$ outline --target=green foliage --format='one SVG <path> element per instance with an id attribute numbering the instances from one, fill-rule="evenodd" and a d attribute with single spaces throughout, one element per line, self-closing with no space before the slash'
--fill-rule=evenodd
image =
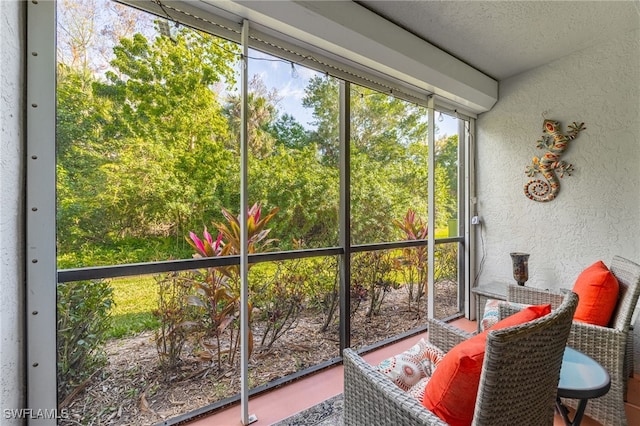
<path id="1" fill-rule="evenodd" d="M 215 202 L 212 177 L 226 178 L 220 172 L 237 170 L 232 154 L 224 148 L 231 137 L 218 95 L 212 88 L 217 84 L 233 84 L 236 45 L 183 27 L 173 40 L 158 36 L 152 43 L 138 33 L 131 39 L 122 39 L 120 45 L 114 48 L 115 58 L 111 64 L 117 72 L 107 72 L 107 83 L 96 83 L 93 88 L 99 95 L 113 102 L 113 113 L 104 126 L 107 138 L 117 155 L 105 170 L 110 191 L 107 202 L 116 218 L 129 219 L 113 229 L 122 229 L 133 235 L 140 235 L 141 231 L 153 235 L 175 235 L 181 233 L 187 219 Z"/>
<path id="2" fill-rule="evenodd" d="M 458 274 L 458 243 L 448 243 L 446 244 L 440 244 L 435 246 L 435 269 L 434 273 L 436 281 L 443 281 L 447 280 L 457 282 Z"/>
<path id="3" fill-rule="evenodd" d="M 308 306 L 320 312 L 324 317 L 323 324 L 320 331 L 326 332 L 336 319 L 340 299 L 339 294 L 339 278 L 338 257 L 321 257 L 316 258 L 305 259 L 304 268 L 305 277 L 304 286 L 305 299 Z"/>
<path id="4" fill-rule="evenodd" d="M 339 84 L 337 79 L 318 77 L 312 77 L 305 89 L 305 96 L 302 103 L 303 107 L 312 109 L 312 114 L 314 118 L 311 124 L 315 126 L 317 130 L 313 132 L 312 139 L 317 143 L 325 165 L 332 167 L 337 168 L 339 159 Z"/>
<path id="5" fill-rule="evenodd" d="M 362 244 L 393 240 L 398 234 L 389 217 L 398 217 L 401 213 L 398 198 L 405 197 L 401 194 L 406 192 L 406 187 L 396 185 L 388 176 L 382 177 L 379 171 L 382 166 L 371 160 L 368 155 L 357 152 L 352 152 L 351 163 L 352 173 L 351 180 L 352 184 L 351 193 L 351 224 L 352 244 Z M 392 175 L 395 168 L 393 164 L 385 165 L 386 172 Z M 407 201 L 402 201 L 403 206 Z"/>
<path id="6" fill-rule="evenodd" d="M 352 86 L 351 117 L 351 132 L 352 142 L 357 150 L 365 154 L 372 160 L 378 163 L 385 164 L 407 161 L 407 147 L 416 143 L 426 144 L 427 132 L 426 109 L 383 93 L 357 86 Z"/>
<path id="7" fill-rule="evenodd" d="M 311 133 L 304 128 L 292 115 L 285 113 L 274 122 L 267 125 L 267 130 L 275 140 L 277 144 L 283 145 L 285 148 L 292 149 L 302 149 L 310 145 L 313 139 Z"/>
<path id="8" fill-rule="evenodd" d="M 122 39 L 114 49 L 115 56 L 105 82 L 61 67 L 59 72 L 58 105 L 59 114 L 58 141 L 59 241 L 62 253 L 77 251 L 90 244 L 130 237 L 145 239 L 151 236 L 184 235 L 183 229 L 202 224 L 205 218 L 214 217 L 215 208 L 238 198 L 233 183 L 238 181 L 238 163 L 228 148 L 232 136 L 217 91 L 225 84 L 232 88 L 237 45 L 183 27 L 173 39 L 158 37 L 150 41 L 140 34 Z"/>
<path id="9" fill-rule="evenodd" d="M 61 268 L 121 264 L 190 257 L 194 250 L 203 257 L 239 254 L 239 219 L 226 210 L 239 204 L 240 158 L 239 148 L 240 96 L 234 87 L 239 46 L 182 26 L 171 40 L 161 35 L 150 40 L 141 34 L 119 37 L 109 69 L 103 77 L 84 66 L 58 66 L 57 120 L 58 262 Z M 249 134 L 249 194 L 260 202 L 249 211 L 250 253 L 272 249 L 276 240 L 281 250 L 338 245 L 339 211 L 339 80 L 323 76 L 310 79 L 301 105 L 312 112 L 312 131 L 278 109 L 279 95 L 256 77 L 250 84 L 248 120 Z M 392 222 L 409 211 L 417 217 L 425 217 L 429 209 L 436 207 L 436 229 L 444 229 L 457 212 L 457 136 L 440 139 L 431 150 L 426 144 L 427 125 L 425 109 L 382 93 L 351 84 L 350 199 L 352 244 L 410 239 L 411 224 Z M 292 308 L 304 292 L 304 303 L 325 315 L 325 331 L 335 320 L 339 298 L 337 261 L 334 257 L 302 260 L 294 266 L 279 265 L 269 277 L 252 282 L 252 297 L 268 325 L 262 339 L 264 345 L 276 340 L 298 315 Z M 217 355 L 218 364 L 233 363 L 238 334 L 239 290 L 238 266 L 192 272 L 180 278 L 190 282 L 189 307 L 200 310 L 200 328 L 204 334 L 202 357 Z M 392 259 L 399 252 L 353 256 L 352 300 L 355 304 L 369 302 L 366 313 L 373 315 L 383 302 L 385 290 L 400 282 L 416 287 L 409 297 L 418 302 L 426 271 L 426 254 L 415 248 L 401 251 L 393 270 Z M 161 326 L 158 342 L 169 366 L 178 361 L 182 337 L 174 331 L 182 314 L 178 312 L 178 282 L 167 277 L 160 284 L 160 307 L 155 318 L 151 313 L 155 307 L 143 303 L 155 300 L 155 283 L 135 284 L 139 310 L 126 311 L 112 310 L 115 324 L 110 336 L 122 336 Z M 427 206 L 428 155 L 436 155 L 436 206 Z M 189 229 L 205 229 L 201 237 L 183 239 Z M 204 227 L 213 223 L 221 238 L 214 241 Z M 279 220 L 265 226 L 275 213 L 277 207 Z M 272 211 L 260 219 L 260 206 Z M 113 280 L 116 298 L 120 280 Z M 416 236 L 427 228 L 411 230 Z M 442 277 L 455 273 L 443 270 Z M 120 306 L 137 304 L 119 301 Z"/>
<path id="10" fill-rule="evenodd" d="M 285 250 L 293 248 L 291 241 L 300 240 L 308 247 L 332 246 L 337 244 L 338 234 L 338 210 L 339 202 L 338 183 L 339 179 L 338 170 L 324 166 L 318 159 L 315 145 L 297 150 L 289 150 L 279 145 L 272 154 L 260 161 L 249 162 L 249 191 L 252 196 L 265 201 L 264 205 L 279 206 L 279 220 L 273 224 L 272 233 L 278 237 L 281 249 Z"/>
<path id="11" fill-rule="evenodd" d="M 108 150 L 98 142 L 101 136 L 100 124 L 109 107 L 109 103 L 95 97 L 91 89 L 94 80 L 92 75 L 60 65 L 58 66 L 56 146 L 57 154 L 57 236 L 61 254 L 78 251 L 84 242 L 96 235 L 104 235 L 110 223 L 109 218 L 104 216 L 100 201 L 100 195 L 104 190 L 105 177 L 101 168 L 108 160 Z"/>
<path id="12" fill-rule="evenodd" d="M 435 155 L 436 167 L 436 197 L 438 208 L 436 215 L 436 222 L 438 227 L 446 226 L 449 219 L 457 217 L 458 203 L 458 198 L 457 194 L 458 190 L 458 148 L 458 135 L 454 135 L 436 141 Z"/>
<path id="13" fill-rule="evenodd" d="M 409 208 L 426 215 L 427 211 L 428 158 L 426 110 L 388 95 L 352 85 L 351 116 L 351 185 L 350 190 L 352 243 L 361 244 L 393 240 L 401 237 L 389 218 L 401 216 Z M 317 77 L 311 79 L 305 91 L 304 106 L 311 109 L 317 129 L 311 136 L 323 156 L 324 169 L 337 168 L 339 151 L 339 122 L 338 81 L 330 78 Z M 437 179 L 436 188 L 448 188 L 447 175 L 442 175 Z M 438 197 L 437 202 L 443 201 Z"/>
<path id="14" fill-rule="evenodd" d="M 109 67 L 92 68 L 94 61 L 68 62 L 57 69 L 57 238 L 60 268 L 123 264 L 200 256 L 205 257 L 235 255 L 240 251 L 239 227 L 245 213 L 232 214 L 240 203 L 240 96 L 235 85 L 240 48 L 235 44 L 183 26 L 173 30 L 173 38 L 120 34 L 100 32 L 101 39 L 117 40 Z M 237 265 L 152 276 L 110 280 L 111 292 L 106 282 L 59 285 L 59 379 L 61 398 L 100 369 L 105 360 L 101 345 L 105 338 L 126 336 L 153 329 L 161 367 L 174 374 L 180 365 L 187 341 L 194 345 L 194 354 L 221 370 L 236 367 L 239 352 L 240 274 Z M 301 105 L 310 110 L 313 120 L 307 128 L 279 108 L 281 99 L 256 76 L 249 84 L 248 108 L 248 193 L 257 203 L 247 213 L 251 254 L 278 248 L 282 250 L 339 246 L 340 178 L 339 80 L 323 76 L 310 79 Z M 435 208 L 436 232 L 457 216 L 458 136 L 441 139 L 428 147 L 426 109 L 352 83 L 349 191 L 352 244 L 426 238 L 427 229 L 420 218 Z M 339 256 L 332 256 L 253 264 L 249 272 L 250 354 L 255 340 L 266 350 L 294 326 L 304 309 L 323 316 L 322 331 L 333 330 L 338 320 L 340 293 Z M 352 315 L 360 309 L 370 317 L 378 313 L 390 288 L 409 287 L 409 307 L 426 295 L 426 247 L 354 254 L 351 259 Z M 456 244 L 436 246 L 436 279 L 456 279 Z M 435 173 L 435 206 L 427 206 L 429 173 Z M 436 170 L 428 170 L 429 155 L 436 155 Z M 195 228 L 204 232 L 183 238 Z M 80 46 L 79 60 L 88 46 Z"/>
<path id="15" fill-rule="evenodd" d="M 58 284 L 57 289 L 57 368 L 58 397 L 61 402 L 77 387 L 87 380 L 104 366 L 106 362 L 106 356 L 102 348 L 106 333 L 110 325 L 110 318 L 109 313 L 113 303 L 113 297 L 112 290 L 106 281 L 77 281 Z"/>
<path id="16" fill-rule="evenodd" d="M 58 241 L 62 265 L 72 267 L 137 262 L 188 256 L 181 236 L 211 220 L 222 221 L 221 209 L 238 204 L 240 98 L 233 87 L 238 47 L 233 44 L 183 26 L 171 40 L 162 35 L 150 40 L 140 34 L 121 38 L 104 81 L 83 70 L 60 66 L 58 93 Z M 288 250 L 292 240 L 303 240 L 310 247 L 334 246 L 338 239 L 339 181 L 339 80 L 322 76 L 310 79 L 301 105 L 312 111 L 314 130 L 307 130 L 290 115 L 278 112 L 279 95 L 256 77 L 250 82 L 248 121 L 249 131 L 249 192 L 266 206 L 280 206 L 282 219 L 272 228 L 272 236 L 285 243 L 280 248 Z M 428 161 L 426 110 L 388 95 L 352 85 L 351 120 L 351 210 L 353 244 L 392 240 L 402 236 L 389 220 L 411 209 L 426 216 Z M 457 209 L 457 135 L 437 142 L 435 151 L 437 157 L 436 182 L 437 228 L 444 228 Z M 139 251 L 128 250 L 124 242 L 134 239 L 163 247 Z"/>
<path id="17" fill-rule="evenodd" d="M 275 105 L 277 101 L 277 93 L 274 91 L 268 92 L 264 84 L 257 75 L 253 77 L 249 84 L 247 121 L 248 143 L 249 150 L 254 157 L 258 159 L 262 159 L 270 153 L 275 143 L 275 140 L 270 130 L 270 124 L 275 120 L 277 111 Z M 230 96 L 224 109 L 224 113 L 227 118 L 231 131 L 234 136 L 233 143 L 230 148 L 235 150 L 239 155 L 241 119 L 241 96 L 240 94 Z"/>

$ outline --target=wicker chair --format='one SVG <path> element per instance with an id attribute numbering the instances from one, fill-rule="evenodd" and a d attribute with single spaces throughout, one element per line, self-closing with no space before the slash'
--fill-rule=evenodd
<path id="1" fill-rule="evenodd" d="M 544 317 L 516 326 L 488 332 L 485 355 L 474 413 L 473 424 L 478 426 L 553 425 L 554 406 L 563 354 L 572 319 L 577 303 L 577 296 L 569 291 L 559 308 Z M 408 395 L 349 348 L 343 352 L 344 366 L 344 393 L 345 397 L 344 424 L 348 426 L 377 425 L 446 425 L 446 423 L 429 411 L 418 401 Z M 430 319 L 428 340 L 446 352 L 471 335 L 447 324 Z"/>
<path id="2" fill-rule="evenodd" d="M 613 259 L 609 269 L 617 278 L 620 286 L 617 307 L 613 314 L 609 328 L 577 322 L 573 323 L 567 344 L 572 347 L 586 354 L 598 362 L 609 372 L 611 379 L 611 388 L 605 396 L 590 400 L 587 405 L 585 415 L 607 426 L 627 425 L 624 402 L 624 397 L 633 362 L 633 335 L 630 329 L 633 314 L 640 292 L 640 265 L 616 255 Z M 510 286 L 507 292 L 507 299 L 513 302 L 533 304 L 550 303 L 555 307 L 562 297 L 547 291 L 526 287 Z M 565 404 L 575 408 L 577 401 L 565 400 Z"/>

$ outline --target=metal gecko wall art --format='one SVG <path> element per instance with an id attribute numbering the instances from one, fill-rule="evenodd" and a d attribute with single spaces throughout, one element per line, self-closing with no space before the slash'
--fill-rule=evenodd
<path id="1" fill-rule="evenodd" d="M 543 138 L 537 141 L 537 148 L 547 150 L 544 155 L 538 157 L 534 157 L 531 165 L 527 166 L 525 173 L 530 177 L 534 177 L 540 173 L 544 179 L 531 179 L 524 186 L 525 195 L 531 200 L 541 202 L 547 202 L 555 199 L 560 189 L 559 178 L 563 178 L 566 173 L 569 177 L 574 170 L 573 165 L 564 161 L 560 161 L 560 158 L 567 148 L 569 142 L 576 138 L 580 131 L 585 130 L 584 123 L 578 123 L 574 122 L 569 126 L 569 131 L 566 135 L 561 132 L 560 124 L 558 121 L 545 119 L 543 127 Z"/>

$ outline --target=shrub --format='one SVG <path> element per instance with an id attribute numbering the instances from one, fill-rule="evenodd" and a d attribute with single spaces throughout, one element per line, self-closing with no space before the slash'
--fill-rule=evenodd
<path id="1" fill-rule="evenodd" d="M 434 273 L 436 282 L 449 280 L 450 281 L 457 281 L 458 267 L 458 248 L 456 244 L 447 243 L 445 244 L 436 245 L 435 250 L 435 269 Z"/>
<path id="2" fill-rule="evenodd" d="M 386 294 L 392 289 L 398 288 L 398 284 L 390 278 L 393 266 L 393 261 L 389 251 L 373 251 L 358 253 L 353 256 L 351 278 L 351 289 L 352 293 L 351 297 L 352 315 L 356 312 L 361 302 L 368 301 L 366 315 L 369 319 L 374 315 L 378 315 L 384 300 Z"/>
<path id="3" fill-rule="evenodd" d="M 113 303 L 113 291 L 106 281 L 100 280 L 92 281 L 77 281 L 57 284 L 57 309 L 58 313 L 57 322 L 57 354 L 58 360 L 57 377 L 59 402 L 63 400 L 77 388 L 81 387 L 97 372 L 106 364 L 106 357 L 102 345 L 110 325 L 110 309 Z"/>
<path id="4" fill-rule="evenodd" d="M 226 365 L 234 366 L 236 353 L 239 343 L 239 328 L 240 306 L 240 293 L 235 291 L 235 286 L 225 274 L 221 272 L 221 268 L 207 268 L 206 270 L 190 271 L 190 281 L 192 288 L 192 293 L 187 298 L 187 303 L 198 310 L 197 327 L 204 335 L 200 342 L 204 349 L 197 354 L 204 360 L 211 360 L 216 359 L 219 370 L 223 369 L 224 355 L 226 354 Z M 250 329 L 249 346 L 254 343 Z"/>
<path id="5" fill-rule="evenodd" d="M 339 310 L 340 296 L 339 298 L 340 272 L 338 266 L 338 258 L 331 256 L 324 257 L 308 259 L 309 267 L 304 285 L 308 303 L 311 308 L 318 309 L 324 317 L 323 324 L 321 328 L 321 332 L 326 332 L 334 321 Z"/>
<path id="6" fill-rule="evenodd" d="M 256 300 L 259 296 L 260 318 L 265 324 L 265 329 L 261 341 L 261 347 L 268 349 L 283 335 L 295 325 L 303 308 L 303 303 L 305 298 L 304 285 L 307 278 L 305 259 L 297 259 L 292 261 L 282 261 L 276 262 L 277 268 L 272 280 L 264 284 L 256 294 Z"/>
<path id="7" fill-rule="evenodd" d="M 187 298 L 191 292 L 191 280 L 185 277 L 185 273 L 167 273 L 165 276 L 157 279 L 158 287 L 158 307 L 152 314 L 159 320 L 160 326 L 155 332 L 156 347 L 160 361 L 160 367 L 167 371 L 172 370 L 179 365 L 183 348 L 188 336 L 188 327 L 194 324 L 189 321 L 193 316 L 193 307 L 187 304 Z"/>

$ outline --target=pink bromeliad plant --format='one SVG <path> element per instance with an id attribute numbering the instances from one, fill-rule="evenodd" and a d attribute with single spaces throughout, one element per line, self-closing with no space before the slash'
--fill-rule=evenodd
<path id="1" fill-rule="evenodd" d="M 266 229 L 266 225 L 275 215 L 279 209 L 277 208 L 272 209 L 266 216 L 262 217 L 262 209 L 260 204 L 256 203 L 247 211 L 247 224 L 248 244 L 247 249 L 249 254 L 266 251 L 269 245 L 276 241 L 273 239 L 266 239 L 271 229 Z M 219 231 L 225 244 L 221 251 L 221 255 L 231 255 L 240 254 L 240 246 L 241 242 L 240 229 L 240 220 L 239 216 L 235 216 L 225 209 L 221 209 L 227 223 L 213 223 Z"/>
<path id="2" fill-rule="evenodd" d="M 200 325 L 206 332 L 200 342 L 204 349 L 199 354 L 201 358 L 212 360 L 216 354 L 218 366 L 222 365 L 225 353 L 228 366 L 233 366 L 239 349 L 240 283 L 240 272 L 238 265 L 210 268 L 205 271 L 197 272 L 192 281 L 196 292 L 188 297 L 188 303 L 206 310 L 207 315 Z M 196 252 L 193 257 L 212 257 L 236 255 L 240 253 L 240 218 L 222 208 L 223 215 L 228 223 L 213 223 L 219 232 L 215 241 L 205 226 L 202 238 L 192 231 L 185 239 Z M 270 230 L 265 227 L 277 212 L 277 208 L 272 209 L 266 216 L 262 217 L 260 204 L 256 203 L 247 211 L 248 254 L 265 251 L 274 240 L 266 238 Z M 249 354 L 253 347 L 253 334 L 249 329 Z M 250 319 L 253 307 L 250 301 L 248 305 Z"/>
<path id="3" fill-rule="evenodd" d="M 428 278 L 427 269 L 427 261 L 428 254 L 426 245 L 410 248 L 403 248 L 400 256 L 395 259 L 397 269 L 403 273 L 408 290 L 409 306 L 414 302 L 419 303 L 420 299 L 427 293 L 427 282 Z M 428 226 L 421 218 L 417 217 L 415 211 L 409 208 L 406 214 L 401 220 L 394 219 L 393 222 L 405 235 L 407 240 L 416 240 L 427 239 L 428 235 Z"/>
<path id="4" fill-rule="evenodd" d="M 428 235 L 428 227 L 420 217 L 416 218 L 416 212 L 409 208 L 405 216 L 401 221 L 396 219 L 393 220 L 393 223 L 401 229 L 405 234 L 408 240 L 412 240 L 427 239 Z"/>
<path id="5" fill-rule="evenodd" d="M 203 233 L 203 239 L 201 239 L 193 232 L 189 232 L 189 238 L 187 238 L 187 242 L 194 248 L 199 256 L 204 257 L 212 257 L 219 256 L 222 250 L 222 235 L 220 232 L 215 242 L 205 226 Z"/>

